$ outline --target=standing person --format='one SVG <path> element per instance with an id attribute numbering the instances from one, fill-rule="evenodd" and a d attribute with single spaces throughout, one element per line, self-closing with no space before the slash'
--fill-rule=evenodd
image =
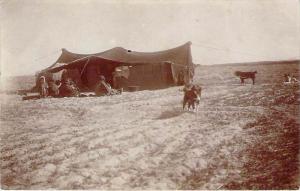
<path id="1" fill-rule="evenodd" d="M 49 87 L 47 82 L 45 76 L 41 76 L 39 79 L 39 91 L 40 97 L 44 98 L 48 96 L 48 89 Z"/>
<path id="2" fill-rule="evenodd" d="M 112 82 L 113 85 L 112 86 L 117 89 L 118 87 L 118 76 L 119 78 L 117 71 L 114 71 L 112 74 L 112 80 L 113 84 Z"/>
<path id="3" fill-rule="evenodd" d="M 177 81 L 177 85 L 184 85 L 184 71 L 180 71 L 178 74 Z"/>

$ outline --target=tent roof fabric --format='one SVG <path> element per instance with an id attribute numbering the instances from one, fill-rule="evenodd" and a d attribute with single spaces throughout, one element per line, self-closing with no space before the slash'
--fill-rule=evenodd
<path id="1" fill-rule="evenodd" d="M 153 63 L 166 62 L 170 62 L 176 65 L 188 67 L 193 64 L 192 61 L 190 45 L 191 45 L 191 41 L 184 44 L 175 48 L 170 49 L 162 51 L 145 53 L 147 52 L 139 52 L 127 50 L 121 47 L 116 47 L 103 52 L 92 54 L 78 54 L 70 52 L 66 49 L 62 49 L 62 53 L 54 64 L 44 70 L 50 70 L 58 67 L 62 68 L 69 64 L 72 64 L 80 62 L 85 61 L 91 58 L 95 58 L 117 63 L 125 65 L 134 65 L 138 63 Z"/>

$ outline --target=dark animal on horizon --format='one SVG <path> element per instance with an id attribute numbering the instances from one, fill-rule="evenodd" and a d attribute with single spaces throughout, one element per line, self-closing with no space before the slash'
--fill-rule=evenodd
<path id="1" fill-rule="evenodd" d="M 251 78 L 254 86 L 255 82 L 255 76 L 257 73 L 257 71 L 251 72 L 246 72 L 236 71 L 235 74 L 236 76 L 240 77 L 241 83 L 242 84 L 244 84 L 244 80 L 247 79 Z"/>
<path id="2" fill-rule="evenodd" d="M 197 112 L 200 102 L 200 100 L 202 88 L 199 86 L 193 85 L 192 87 L 188 88 L 185 87 L 184 90 L 183 106 L 183 110 L 185 109 L 186 103 L 189 111 L 192 106 L 193 110 L 196 110 Z"/>

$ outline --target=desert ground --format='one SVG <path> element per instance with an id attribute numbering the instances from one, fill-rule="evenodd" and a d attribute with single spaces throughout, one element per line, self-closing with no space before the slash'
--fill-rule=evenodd
<path id="1" fill-rule="evenodd" d="M 299 189 L 299 84 L 283 84 L 283 73 L 294 74 L 299 80 L 299 61 L 290 63 L 200 66 L 196 67 L 195 82 L 202 85 L 202 96 L 198 112 L 182 111 L 183 86 L 179 86 L 153 91 L 125 92 L 121 95 L 107 97 L 53 98 L 22 101 L 21 95 L 1 93 L 1 189 L 8 189 Z M 239 80 L 233 73 L 237 71 L 258 71 L 256 84 L 252 85 L 251 80 L 246 80 L 246 85 L 241 85 Z M 33 78 L 30 83 L 19 78 L 13 82 L 14 87 L 33 86 Z"/>

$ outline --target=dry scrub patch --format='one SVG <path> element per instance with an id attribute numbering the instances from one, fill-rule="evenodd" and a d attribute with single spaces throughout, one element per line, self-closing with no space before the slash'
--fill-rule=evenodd
<path id="1" fill-rule="evenodd" d="M 260 118 L 254 123 L 248 124 L 245 128 L 256 129 L 251 132 L 250 136 L 254 137 L 258 140 L 254 144 L 248 145 L 247 149 L 242 152 L 247 158 L 247 160 L 242 169 L 241 181 L 239 182 L 232 181 L 226 184 L 226 189 L 298 189 L 299 185 L 298 179 L 299 179 L 299 136 L 299 123 L 297 123 L 295 119 L 289 117 L 284 112 L 272 111 L 269 114 Z"/>

